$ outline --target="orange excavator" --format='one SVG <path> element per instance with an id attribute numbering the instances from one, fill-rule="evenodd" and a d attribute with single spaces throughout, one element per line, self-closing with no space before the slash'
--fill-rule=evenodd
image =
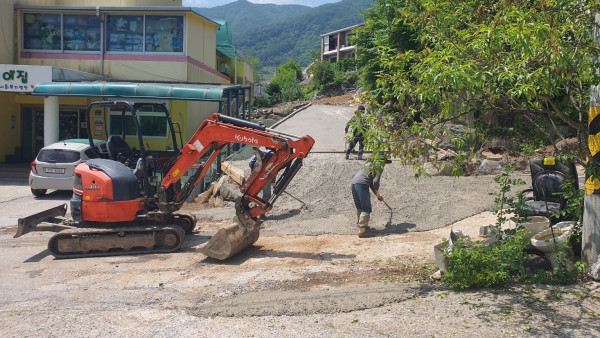
<path id="1" fill-rule="evenodd" d="M 295 175 L 314 144 L 314 139 L 309 136 L 297 136 L 268 128 L 259 124 L 216 113 L 204 120 L 189 141 L 178 150 L 174 129 L 168 109 L 161 104 L 120 101 L 100 101 L 90 104 L 87 110 L 88 122 L 93 112 L 103 108 L 121 112 L 121 134 L 110 136 L 105 149 L 98 147 L 89 135 L 91 147 L 98 157 L 77 165 L 74 175 L 73 197 L 70 201 L 71 218 L 66 218 L 66 204 L 20 219 L 15 237 L 34 231 L 55 231 L 48 244 L 49 251 L 57 258 L 69 258 L 177 251 L 183 244 L 186 234 L 194 230 L 197 222 L 192 215 L 177 212 L 203 179 L 226 145 L 237 144 L 251 145 L 257 159 L 256 164 L 235 202 L 236 215 L 234 224 L 220 229 L 199 251 L 215 259 L 224 260 L 252 245 L 259 238 L 259 216 L 267 213 Z M 164 113 L 171 136 L 175 155 L 165 159 L 156 152 L 151 151 L 144 141 L 139 116 L 140 110 Z M 259 199 L 258 194 L 271 180 L 275 182 L 270 200 Z M 122 140 L 136 130 L 139 148 L 131 148 Z M 260 152 L 259 147 L 267 148 L 269 152 Z M 187 172 L 188 178 L 184 184 L 182 179 Z"/>

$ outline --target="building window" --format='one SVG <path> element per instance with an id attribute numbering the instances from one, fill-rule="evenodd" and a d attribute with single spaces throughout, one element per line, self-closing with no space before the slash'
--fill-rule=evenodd
<path id="1" fill-rule="evenodd" d="M 107 22 L 107 30 L 106 39 L 107 51 L 126 52 L 179 53 L 183 53 L 183 16 L 170 16 L 148 15 L 144 16 L 118 15 L 109 15 Z"/>
<path id="2" fill-rule="evenodd" d="M 329 41 L 328 46 L 329 44 L 329 50 L 336 50 L 337 48 L 337 36 L 333 35 L 330 35 L 329 37 Z"/>
<path id="3" fill-rule="evenodd" d="M 101 30 L 100 21 L 93 15 L 68 15 L 64 14 L 64 50 L 73 51 L 100 51 L 100 46 Z"/>
<path id="4" fill-rule="evenodd" d="M 106 20 L 105 37 L 106 51 L 112 52 L 151 53 L 184 53 L 184 16 L 180 15 L 171 16 L 157 15 L 108 15 Z M 73 52 L 78 51 L 99 52 L 101 48 L 102 26 L 96 15 L 69 14 L 30 13 L 23 13 L 23 50 L 47 50 Z"/>
<path id="5" fill-rule="evenodd" d="M 37 13 L 24 13 L 23 22 L 23 45 L 24 49 L 43 50 L 61 50 L 61 14 Z"/>
<path id="6" fill-rule="evenodd" d="M 143 16 L 123 15 L 110 15 L 107 17 L 106 38 L 106 47 L 107 51 L 132 52 L 143 52 Z"/>
<path id="7" fill-rule="evenodd" d="M 167 16 L 147 15 L 145 25 L 146 40 L 145 49 L 146 52 L 183 52 L 183 16 Z"/>

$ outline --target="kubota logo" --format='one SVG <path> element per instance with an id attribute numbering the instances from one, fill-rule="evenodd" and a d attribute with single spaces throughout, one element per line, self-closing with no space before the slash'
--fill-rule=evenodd
<path id="1" fill-rule="evenodd" d="M 241 143 L 251 143 L 258 144 L 259 142 L 259 140 L 253 137 L 249 137 L 241 135 L 235 135 L 235 139 Z"/>
<path id="2" fill-rule="evenodd" d="M 99 186 L 95 185 L 91 184 L 93 185 L 89 185 L 84 188 L 87 190 L 100 190 L 101 188 Z"/>

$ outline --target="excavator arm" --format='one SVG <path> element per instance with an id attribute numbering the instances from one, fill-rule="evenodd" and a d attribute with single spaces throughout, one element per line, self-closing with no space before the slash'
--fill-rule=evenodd
<path id="1" fill-rule="evenodd" d="M 182 148 L 179 154 L 165 165 L 166 173 L 158 190 L 158 200 L 160 212 L 171 213 L 179 209 L 195 187 L 201 182 L 212 163 L 216 160 L 225 145 L 237 143 L 253 146 L 257 159 L 255 167 L 246 183 L 241 188 L 242 195 L 236 199 L 236 207 L 237 224 L 231 227 L 220 229 L 204 247 L 203 252 L 213 258 L 226 259 L 255 242 L 258 238 L 258 217 L 270 210 L 272 205 L 293 178 L 302 165 L 302 160 L 307 156 L 315 142 L 310 136 L 297 136 L 268 128 L 258 124 L 218 114 L 213 114 L 205 120 L 187 143 Z M 276 177 L 283 169 L 283 173 L 276 181 L 273 195 L 269 201 L 264 201 L 257 196 L 266 184 Z M 179 189 L 182 176 L 189 171 L 203 157 L 207 157 L 194 174 L 190 176 L 185 184 Z M 257 148 L 264 147 L 271 151 L 265 157 Z"/>

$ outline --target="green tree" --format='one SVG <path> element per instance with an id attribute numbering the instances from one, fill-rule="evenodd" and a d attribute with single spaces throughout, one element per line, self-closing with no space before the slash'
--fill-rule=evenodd
<path id="1" fill-rule="evenodd" d="M 303 77 L 301 67 L 294 60 L 289 60 L 289 61 L 281 65 L 277 68 L 277 72 L 271 83 L 277 85 L 281 92 L 281 100 L 286 101 L 294 101 L 302 98 L 303 94 L 297 82 L 301 81 Z"/>
<path id="2" fill-rule="evenodd" d="M 328 62 L 317 62 L 314 67 L 314 80 L 318 86 L 324 87 L 334 82 L 335 76 L 334 66 Z"/>
<path id="3" fill-rule="evenodd" d="M 279 67 L 277 73 L 274 77 L 272 81 L 274 83 L 278 85 L 282 89 L 287 86 L 292 84 L 297 83 L 295 71 L 292 69 Z"/>
<path id="4" fill-rule="evenodd" d="M 281 88 L 280 87 L 277 83 L 273 82 L 267 84 L 264 89 L 264 92 L 270 96 L 271 98 L 270 103 L 275 104 L 281 102 L 282 94 Z"/>
<path id="5" fill-rule="evenodd" d="M 376 88 L 376 81 L 384 69 L 384 60 L 381 59 L 387 54 L 392 53 L 401 53 L 411 50 L 417 49 L 419 45 L 412 27 L 407 24 L 399 17 L 397 11 L 407 1 L 403 0 L 376 0 L 374 5 L 368 8 L 363 14 L 365 18 L 365 25 L 356 29 L 356 34 L 350 37 L 350 43 L 356 45 L 356 49 L 358 57 L 358 65 L 361 69 L 362 85 L 365 89 L 371 90 Z M 382 53 L 381 47 L 388 51 L 386 54 Z"/>
<path id="6" fill-rule="evenodd" d="M 278 74 L 282 72 L 293 72 L 296 81 L 302 81 L 303 79 L 303 74 L 301 66 L 296 62 L 293 60 L 289 60 L 289 61 L 279 66 L 278 65 L 277 72 Z"/>
<path id="7" fill-rule="evenodd" d="M 598 67 L 599 53 L 598 43 L 593 39 L 594 14 L 599 12 L 598 1 L 563 0 L 555 1 L 503 0 L 493 1 L 471 0 L 444 1 L 428 0 L 398 1 L 376 0 L 376 5 L 366 13 L 367 26 L 358 33 L 357 43 L 363 62 L 377 63 L 369 67 L 374 73 L 375 79 L 366 99 L 371 109 L 371 128 L 365 137 L 370 148 L 377 150 L 386 150 L 417 167 L 417 175 L 425 172 L 419 161 L 438 147 L 441 139 L 447 138 L 447 123 L 458 121 L 472 123 L 485 114 L 513 114 L 544 131 L 543 122 L 555 132 L 545 134 L 550 141 L 559 138 L 563 135 L 554 125 L 567 126 L 573 134 L 579 136 L 581 159 L 589 152 L 587 145 L 587 122 L 590 86 L 599 83 L 600 78 L 595 71 Z M 418 44 L 413 48 L 404 48 L 388 31 L 409 27 Z M 454 174 L 460 174 L 462 165 L 473 151 L 464 148 L 465 138 L 454 137 L 450 140 L 461 150 L 454 160 Z"/>
<path id="8" fill-rule="evenodd" d="M 295 83 L 293 83 L 285 86 L 282 90 L 282 100 L 285 102 L 290 102 L 303 99 L 304 95 L 301 88 L 300 88 L 299 84 Z"/>

